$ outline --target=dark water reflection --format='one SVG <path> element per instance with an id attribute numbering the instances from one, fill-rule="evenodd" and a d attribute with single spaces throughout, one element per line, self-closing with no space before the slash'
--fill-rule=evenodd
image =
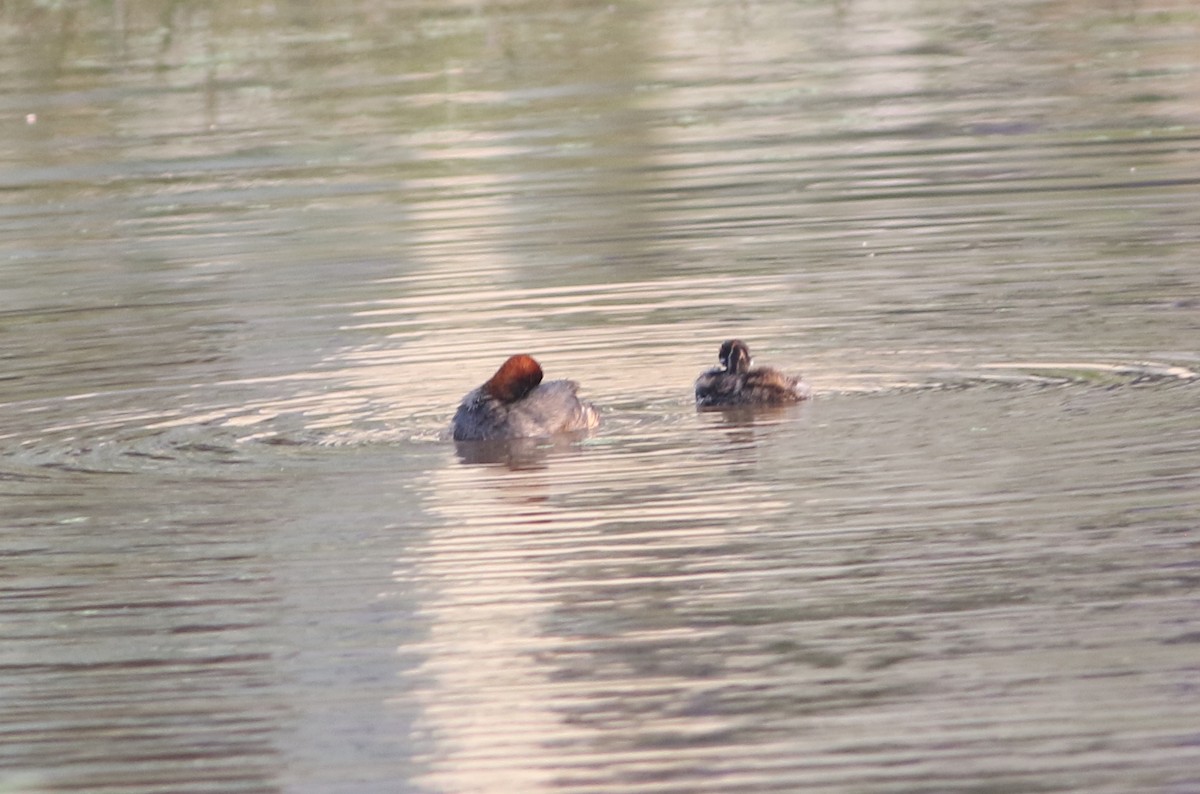
<path id="1" fill-rule="evenodd" d="M 1200 788 L 1199 546 L 1200 274 L 1200 15 L 1187 3 L 1063 3 L 361 3 L 337 6 L 204 4 L 7 4 L 0 15 L 0 626 L 0 792 L 301 791 L 1193 791 Z M 451 443 L 444 430 L 458 400 L 510 353 L 525 351 L 602 406 L 605 425 L 585 438 L 484 447 Z M 805 373 L 818 398 L 778 412 L 695 412 L 689 390 L 724 338 L 737 335 L 767 362 Z"/>

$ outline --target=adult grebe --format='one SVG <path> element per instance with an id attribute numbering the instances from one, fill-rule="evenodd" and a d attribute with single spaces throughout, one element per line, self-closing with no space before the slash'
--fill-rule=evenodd
<path id="1" fill-rule="evenodd" d="M 591 403 L 582 401 L 576 396 L 577 383 L 567 380 L 558 380 L 542 383 L 543 373 L 539 364 L 529 355 L 510 356 L 488 381 L 465 396 L 453 419 L 453 438 L 460 441 L 539 437 L 594 428 L 599 424 L 599 413 Z"/>

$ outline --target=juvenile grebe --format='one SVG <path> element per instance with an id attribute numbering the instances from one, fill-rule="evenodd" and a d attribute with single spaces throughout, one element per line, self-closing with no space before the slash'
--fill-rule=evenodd
<path id="1" fill-rule="evenodd" d="M 720 366 L 702 373 L 695 383 L 695 393 L 697 405 L 702 407 L 719 406 L 760 406 L 779 405 L 801 401 L 811 397 L 811 388 L 797 377 L 793 377 L 770 367 L 751 368 L 752 360 L 748 346 L 743 342 L 737 339 L 724 341 L 719 350 Z"/>
<path id="2" fill-rule="evenodd" d="M 507 359 L 489 380 L 465 396 L 453 419 L 453 439 L 463 441 L 539 437 L 594 428 L 599 424 L 599 413 L 592 404 L 580 400 L 576 395 L 577 383 L 567 380 L 558 380 L 542 383 L 543 373 L 539 364 L 529 355 L 515 355 Z"/>

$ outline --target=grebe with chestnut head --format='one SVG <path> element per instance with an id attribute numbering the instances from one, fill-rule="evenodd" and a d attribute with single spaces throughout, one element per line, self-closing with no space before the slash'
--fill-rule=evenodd
<path id="1" fill-rule="evenodd" d="M 811 388 L 797 377 L 790 376 L 776 369 L 768 367 L 752 368 L 752 360 L 748 346 L 740 340 L 726 340 L 719 349 L 720 366 L 701 373 L 695 384 L 696 404 L 701 407 L 745 406 L 770 406 L 798 402 L 811 397 Z"/>
<path id="2" fill-rule="evenodd" d="M 588 430 L 599 425 L 599 413 L 591 403 L 580 400 L 576 395 L 577 383 L 567 380 L 542 382 L 543 374 L 541 367 L 531 356 L 511 355 L 488 381 L 465 396 L 452 420 L 453 438 L 458 441 L 468 441 L 544 437 L 560 433 Z"/>

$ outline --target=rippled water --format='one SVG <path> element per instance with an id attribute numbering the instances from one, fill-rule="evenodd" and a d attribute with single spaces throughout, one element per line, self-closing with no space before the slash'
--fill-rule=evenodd
<path id="1" fill-rule="evenodd" d="M 0 792 L 465 792 L 469 791 L 1198 792 L 1200 784 L 1200 115 L 1200 15 L 1190 2 L 697 2 L 235 4 L 225 2 L 8 4 L 0 17 Z M 512 352 L 528 352 L 602 406 L 604 426 L 587 440 L 487 448 L 451 443 L 445 429 L 458 400 Z M 817 393 L 812 403 L 767 413 L 696 412 L 690 384 L 729 336 L 746 338 L 762 361 L 804 373 Z"/>

